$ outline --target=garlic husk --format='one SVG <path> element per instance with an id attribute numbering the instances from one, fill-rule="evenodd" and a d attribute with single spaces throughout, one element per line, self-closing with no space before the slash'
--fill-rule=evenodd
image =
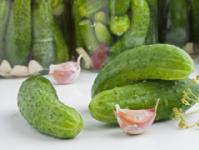
<path id="1" fill-rule="evenodd" d="M 156 110 L 155 108 L 139 110 L 135 110 L 121 109 L 119 105 L 115 105 L 116 109 L 115 113 L 118 123 L 120 127 L 124 132 L 124 133 L 132 135 L 142 134 L 143 133 L 151 126 L 155 119 L 156 115 Z"/>
<path id="2" fill-rule="evenodd" d="M 54 65 L 50 65 L 50 69 L 49 73 L 57 83 L 58 84 L 70 84 L 74 82 L 78 77 L 81 71 L 80 62 L 81 56 L 80 56 L 77 61 L 77 62 L 70 61 L 60 64 Z"/>

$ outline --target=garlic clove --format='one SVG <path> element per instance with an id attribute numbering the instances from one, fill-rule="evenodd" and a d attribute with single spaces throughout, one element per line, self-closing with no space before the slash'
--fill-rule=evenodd
<path id="1" fill-rule="evenodd" d="M 38 73 L 43 70 L 43 68 L 37 61 L 33 60 L 32 59 L 29 63 L 28 68 L 28 73 L 30 74 L 34 74 Z"/>
<path id="2" fill-rule="evenodd" d="M 156 109 L 154 108 L 143 110 L 134 110 L 122 109 L 118 106 L 120 105 L 116 105 L 116 110 L 115 114 L 118 122 L 121 129 L 123 129 L 124 133 L 126 133 L 132 135 L 142 134 L 143 133 L 151 126 L 155 119 L 156 115 Z"/>
<path id="3" fill-rule="evenodd" d="M 1 64 L 0 65 L 0 74 L 4 75 L 5 74 L 9 74 L 11 72 L 12 68 L 10 64 L 7 60 L 3 60 Z"/>
<path id="4" fill-rule="evenodd" d="M 60 64 L 54 65 L 50 65 L 50 71 L 49 73 L 58 84 L 70 84 L 75 81 L 78 77 L 81 71 L 80 62 L 81 57 L 79 57 L 77 62 L 75 62 L 71 61 Z"/>
<path id="5" fill-rule="evenodd" d="M 28 68 L 26 66 L 16 65 L 17 66 L 13 66 L 15 67 L 11 70 L 10 75 L 12 76 L 21 77 L 29 75 L 28 74 Z"/>

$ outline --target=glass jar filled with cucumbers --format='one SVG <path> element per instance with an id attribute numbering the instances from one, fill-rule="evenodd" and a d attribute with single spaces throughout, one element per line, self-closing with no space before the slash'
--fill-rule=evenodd
<path id="1" fill-rule="evenodd" d="M 158 36 L 157 27 L 157 0 L 73 0 L 73 6 L 72 11 L 74 23 L 75 31 L 75 47 L 78 54 L 83 56 L 84 63 L 83 67 L 87 69 L 100 69 L 109 61 L 124 50 L 147 44 L 157 43 L 157 34 Z"/>
<path id="2" fill-rule="evenodd" d="M 68 31 L 67 31 L 70 27 L 68 24 L 69 20 L 69 16 L 68 7 L 69 9 L 68 1 L 62 0 L 1 0 L 0 3 L 0 69 L 0 76 L 9 77 L 14 76 L 18 77 L 22 76 L 26 76 L 32 74 L 48 69 L 50 64 L 60 63 L 69 60 L 69 43 Z"/>

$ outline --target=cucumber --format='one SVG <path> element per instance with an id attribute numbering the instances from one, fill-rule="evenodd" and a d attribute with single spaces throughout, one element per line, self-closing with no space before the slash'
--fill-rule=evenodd
<path id="1" fill-rule="evenodd" d="M 112 41 L 112 38 L 110 33 L 107 27 L 103 23 L 99 22 L 95 22 L 94 25 L 95 23 L 95 27 L 94 27 L 97 40 L 99 40 L 97 41 L 106 45 L 110 45 Z"/>
<path id="2" fill-rule="evenodd" d="M 5 54 L 8 61 L 13 65 L 19 65 L 26 64 L 28 60 L 29 54 L 30 56 L 31 42 L 32 38 L 31 37 L 31 0 L 14 0 L 12 6 L 11 14 L 10 14 L 7 32 L 6 37 Z"/>
<path id="3" fill-rule="evenodd" d="M 88 18 L 95 14 L 96 12 L 101 10 L 102 9 L 107 7 L 108 5 L 108 0 L 74 0 L 77 2 L 73 2 L 77 5 L 79 12 L 79 13 L 82 18 L 86 17 Z"/>
<path id="4" fill-rule="evenodd" d="M 110 58 L 113 58 L 119 54 L 123 51 L 127 49 L 132 48 L 146 44 L 145 43 L 145 42 L 150 24 L 150 11 L 149 6 L 147 0 L 131 0 L 131 14 L 132 12 L 131 26 L 128 32 L 115 43 L 110 49 Z"/>
<path id="5" fill-rule="evenodd" d="M 148 30 L 148 33 L 146 39 L 146 44 L 154 44 L 158 42 L 158 0 L 147 0 L 150 8 L 151 13 L 151 17 L 150 26 Z"/>
<path id="6" fill-rule="evenodd" d="M 129 15 L 126 15 L 122 16 L 117 16 L 111 17 L 110 22 L 110 29 L 112 33 L 118 36 L 122 36 L 123 34 L 127 32 L 130 26 L 130 20 L 128 16 Z"/>
<path id="7" fill-rule="evenodd" d="M 74 0 L 73 2 L 72 9 L 72 13 L 74 24 L 75 35 L 74 39 L 75 41 L 75 46 L 78 47 L 83 47 L 84 43 L 83 45 L 83 41 L 79 31 L 80 31 L 79 26 L 80 20 L 81 22 L 81 17 L 79 12 L 78 9 L 78 0 Z"/>
<path id="8" fill-rule="evenodd" d="M 134 81 L 141 80 L 150 79 L 173 80 L 178 80 L 182 79 L 187 78 L 192 71 L 193 71 L 194 65 L 192 58 L 183 50 L 175 46 L 164 44 L 155 44 L 153 45 L 141 46 L 127 51 L 122 53 L 103 68 L 97 77 L 92 88 L 92 96 L 94 96 L 98 93 L 104 90 L 111 89 L 117 86 L 122 86 Z"/>
<path id="9" fill-rule="evenodd" d="M 199 85 L 195 83 L 188 79 L 184 80 L 176 81 L 163 81 L 158 80 L 154 81 L 144 81 L 139 83 L 111 89 L 112 90 L 107 90 L 100 93 L 93 98 L 89 106 L 90 112 L 94 118 L 100 121 L 107 123 L 117 123 L 114 112 L 114 108 L 116 104 L 119 104 L 121 108 L 128 109 L 143 109 L 154 108 L 156 104 L 158 99 L 160 100 L 158 105 L 156 117 L 156 121 L 160 121 L 164 120 L 171 119 L 172 113 L 173 108 L 179 108 L 185 111 L 190 107 L 183 104 L 181 100 L 183 96 L 183 92 L 189 89 L 191 89 L 194 94 L 198 95 L 199 91 Z M 190 95 L 191 98 L 195 98 L 194 97 Z"/>
<path id="10" fill-rule="evenodd" d="M 53 86 L 50 82 L 50 81 L 45 78 L 41 76 L 33 76 L 28 79 L 24 81 L 20 88 L 18 95 L 18 106 L 20 111 L 22 115 L 27 121 L 27 122 L 40 132 L 57 138 L 73 138 L 78 135 L 81 129 L 82 129 L 83 123 L 82 119 L 79 113 L 74 109 L 70 107 L 63 104 L 58 98 L 55 90 Z"/>
<path id="11" fill-rule="evenodd" d="M 5 38 L 4 40 L 5 37 L 6 26 L 7 24 L 9 14 L 10 4 L 8 3 L 11 3 L 7 0 L 1 0 L 0 3 L 0 62 L 3 58 L 4 60 L 4 54 L 5 52 L 4 47 L 5 49 L 4 45 L 5 41 L 4 42 Z"/>
<path id="12" fill-rule="evenodd" d="M 54 33 L 54 29 L 53 24 L 54 26 L 54 20 L 50 4 L 46 1 L 44 0 L 40 0 L 35 3 L 33 10 L 33 44 L 32 48 L 33 58 L 34 59 L 41 63 L 44 67 L 48 67 L 51 64 L 55 63 L 56 58 L 55 53 Z"/>
<path id="13" fill-rule="evenodd" d="M 130 7 L 130 0 L 110 0 L 109 4 L 110 6 L 109 5 L 110 9 L 110 12 L 112 16 L 120 16 L 125 15 Z"/>
<path id="14" fill-rule="evenodd" d="M 82 20 L 79 25 L 80 33 L 81 36 L 85 46 L 89 53 L 91 54 L 98 48 L 99 44 L 95 34 L 94 25 L 92 25 L 90 20 L 86 19 L 84 20 Z"/>
<path id="15" fill-rule="evenodd" d="M 190 35 L 189 16 L 189 7 L 187 0 L 180 0 L 176 1 L 174 0 L 170 0 L 169 3 L 168 12 L 167 25 L 166 29 L 165 40 L 164 42 L 182 47 L 185 46 L 186 43 L 189 42 Z M 162 30 L 164 30 L 163 28 Z"/>
<path id="16" fill-rule="evenodd" d="M 197 43 L 198 45 L 199 41 L 199 1 L 197 0 L 191 0 L 191 26 L 192 32 L 191 34 L 193 35 L 191 35 L 193 42 Z"/>
<path id="17" fill-rule="evenodd" d="M 56 63 L 60 63 L 64 62 L 69 59 L 69 51 L 68 47 L 64 38 L 64 36 L 59 27 L 55 22 L 54 25 L 54 35 L 55 47 Z"/>

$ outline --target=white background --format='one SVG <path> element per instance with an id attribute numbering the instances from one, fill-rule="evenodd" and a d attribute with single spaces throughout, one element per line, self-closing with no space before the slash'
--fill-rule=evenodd
<path id="1" fill-rule="evenodd" d="M 75 108 L 82 114 L 84 121 L 84 127 L 81 133 L 75 139 L 69 140 L 62 140 L 53 138 L 40 134 L 27 123 L 21 116 L 17 107 L 17 95 L 18 89 L 24 79 L 0 79 L 0 150 L 113 150 L 157 150 L 155 149 L 166 150 L 172 149 L 181 150 L 187 150 L 191 149 L 194 150 L 198 149 L 199 133 L 199 129 L 193 128 L 194 129 L 181 130 L 176 127 L 176 121 L 171 121 L 163 122 L 154 124 L 145 134 L 137 136 L 126 136 L 118 127 L 111 127 L 92 119 L 87 109 L 90 99 L 90 93 L 92 84 L 96 74 L 84 71 L 74 84 L 61 86 L 56 85 L 55 87 L 61 100 L 66 104 Z M 198 66 L 195 73 L 199 73 L 199 66 Z"/>

